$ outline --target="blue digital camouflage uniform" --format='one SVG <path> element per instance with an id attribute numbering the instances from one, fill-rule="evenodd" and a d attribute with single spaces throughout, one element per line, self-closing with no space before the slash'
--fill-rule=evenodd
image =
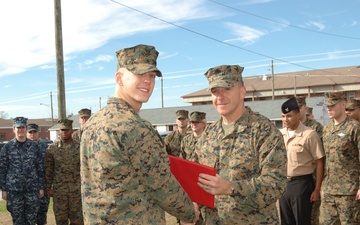
<path id="1" fill-rule="evenodd" d="M 68 224 L 68 219 L 74 225 L 79 225 L 84 224 L 83 221 L 81 197 L 80 161 L 80 143 L 74 140 L 69 143 L 65 144 L 63 142 L 59 141 L 52 143 L 47 150 L 45 156 L 45 167 L 46 189 L 53 189 L 53 206 L 56 222 L 58 224 Z"/>
<path id="2" fill-rule="evenodd" d="M 47 193 L 47 191 L 44 191 L 44 196 L 40 199 L 39 203 L 39 207 L 37 215 L 37 225 L 42 225 L 47 224 L 47 215 L 50 198 Z M 45 142 L 40 140 L 40 141 L 37 142 L 40 149 L 42 153 L 42 159 L 44 163 L 44 168 L 45 166 L 45 154 L 47 149 L 49 145 Z"/>
<path id="3" fill-rule="evenodd" d="M 194 220 L 193 204 L 188 196 L 170 172 L 169 161 L 162 138 L 149 122 L 141 118 L 128 103 L 119 98 L 109 98 L 107 106 L 97 112 L 87 121 L 82 135 L 81 148 L 81 166 L 83 210 L 85 224 L 165 224 L 165 211 L 182 220 L 189 222 Z"/>
<path id="4" fill-rule="evenodd" d="M 323 135 L 323 143 L 326 156 L 325 175 L 322 187 L 322 191 L 324 194 L 321 201 L 321 224 L 335 224 L 333 221 L 340 220 L 342 224 L 360 224 L 360 201 L 355 201 L 355 196 L 360 187 L 360 131 L 360 123 L 348 116 L 345 120 L 336 126 L 333 119 L 328 125 L 324 126 Z M 341 213 L 332 214 L 334 211 L 341 212 Z"/>
<path id="5" fill-rule="evenodd" d="M 41 152 L 37 144 L 29 139 L 22 143 L 20 143 L 14 138 L 3 146 L 0 153 L 0 190 L 7 192 L 7 209 L 12 215 L 14 225 L 25 225 L 27 224 L 32 225 L 36 223 L 36 217 L 39 199 L 39 193 L 40 189 L 45 190 L 43 161 L 42 159 Z"/>
<path id="6" fill-rule="evenodd" d="M 195 149 L 196 155 L 195 161 L 213 167 L 217 168 L 217 174 L 233 183 L 234 191 L 234 195 L 215 195 L 215 208 L 212 209 L 205 206 L 201 212 L 207 225 L 227 225 L 244 224 L 248 225 L 271 224 L 280 224 L 276 207 L 276 202 L 284 191 L 286 184 L 286 152 L 283 138 L 279 130 L 265 117 L 259 114 L 252 112 L 249 107 L 243 114 L 225 133 L 222 127 L 222 118 L 207 127 L 198 142 Z"/>

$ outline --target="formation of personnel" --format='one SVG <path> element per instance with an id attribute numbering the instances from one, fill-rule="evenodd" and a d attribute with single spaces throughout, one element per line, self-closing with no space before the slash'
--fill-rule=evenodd
<path id="1" fill-rule="evenodd" d="M 84 108 L 78 111 L 78 119 L 80 126 L 80 128 L 72 133 L 72 139 L 77 141 L 80 142 L 81 140 L 82 133 L 84 128 L 85 124 L 90 117 L 91 115 L 91 110 L 86 108 Z"/>
<path id="2" fill-rule="evenodd" d="M 245 106 L 246 86 L 242 78 L 243 67 L 236 65 L 222 65 L 211 68 L 204 74 L 208 82 L 213 105 L 219 115 L 219 120 L 207 125 L 206 112 L 178 110 L 176 114 L 176 130 L 163 139 L 149 122 L 140 117 L 139 112 L 142 106 L 152 95 L 156 77 L 161 77 L 162 73 L 157 67 L 158 51 L 151 45 L 138 45 L 116 51 L 117 62 L 114 97 L 108 98 L 108 105 L 92 115 L 90 109 L 79 110 L 80 129 L 73 133 L 72 120 L 59 120 L 60 139 L 49 146 L 38 140 L 38 125 L 28 124 L 25 117 L 15 117 L 13 128 L 15 138 L 7 143 L 0 151 L 0 190 L 15 224 L 46 224 L 46 215 L 50 197 L 53 198 L 56 224 L 166 224 L 165 214 L 177 218 L 176 223 L 217 225 L 238 224 L 256 225 L 261 224 L 303 225 L 314 224 L 360 224 L 360 121 L 360 100 L 347 100 L 344 92 L 327 92 L 324 98 L 331 122 L 324 127 L 312 117 L 312 109 L 306 106 L 306 97 L 294 97 L 285 101 L 281 107 L 284 128 L 280 130 L 267 118 Z M 193 203 L 190 198 L 171 173 L 168 154 L 216 168 L 216 176 L 200 173 L 197 185 L 204 191 L 215 196 L 215 207 L 211 208 Z M 278 200 L 280 208 L 275 204 Z"/>

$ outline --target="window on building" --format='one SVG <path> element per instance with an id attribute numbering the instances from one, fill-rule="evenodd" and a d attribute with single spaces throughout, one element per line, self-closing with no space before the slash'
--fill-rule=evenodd
<path id="1" fill-rule="evenodd" d="M 355 98 L 355 92 L 349 92 L 348 95 L 348 99 L 350 100 Z"/>
<path id="2" fill-rule="evenodd" d="M 173 131 L 174 130 L 174 126 L 173 125 L 169 125 L 169 131 Z"/>

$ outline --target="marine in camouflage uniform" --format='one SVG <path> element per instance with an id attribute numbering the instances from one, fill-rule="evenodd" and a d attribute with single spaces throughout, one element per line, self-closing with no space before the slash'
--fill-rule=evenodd
<path id="1" fill-rule="evenodd" d="M 345 114 L 346 102 L 345 92 L 327 92 L 325 95 L 325 100 L 329 117 L 332 119 L 328 125 L 324 126 L 323 140 L 326 157 L 325 174 L 322 189 L 323 194 L 320 213 L 320 224 L 328 225 L 333 224 L 351 225 L 360 224 L 360 152 L 360 123 Z"/>
<path id="2" fill-rule="evenodd" d="M 84 108 L 78 111 L 78 118 L 80 126 L 80 128 L 72 133 L 72 139 L 77 141 L 80 142 L 84 126 L 85 126 L 85 124 L 90 117 L 91 115 L 91 110 L 86 108 Z"/>
<path id="3" fill-rule="evenodd" d="M 72 139 L 71 135 L 72 133 L 72 120 L 65 119 L 58 121 L 60 132 L 60 141 L 51 144 L 46 152 L 45 159 L 45 168 L 46 188 L 50 197 L 53 197 L 53 208 L 55 216 L 56 224 L 61 225 L 65 224 L 80 225 L 84 224 L 82 212 L 81 191 L 80 164 L 80 143 Z"/>
<path id="4" fill-rule="evenodd" d="M 207 127 L 195 147 L 197 162 L 216 168 L 217 176 L 199 174 L 199 186 L 207 192 L 215 195 L 215 209 L 204 207 L 201 213 L 205 220 L 207 225 L 226 225 L 245 224 L 249 225 L 270 224 L 280 224 L 276 207 L 276 201 L 284 191 L 286 184 L 286 152 L 283 138 L 280 132 L 269 119 L 244 107 L 244 98 L 247 92 L 243 85 L 242 76 L 243 67 L 236 65 L 222 65 L 208 70 L 205 74 L 209 82 L 209 88 L 212 94 L 213 103 L 216 109 L 222 117 Z"/>
<path id="5" fill-rule="evenodd" d="M 360 122 L 360 100 L 358 99 L 351 99 L 347 101 L 346 112 L 347 115 L 356 120 Z"/>
<path id="6" fill-rule="evenodd" d="M 180 157 L 185 159 L 189 159 L 193 158 L 193 154 L 195 154 L 195 146 L 199 138 L 202 134 L 205 128 L 207 123 L 206 120 L 206 113 L 202 112 L 199 112 L 195 111 L 190 114 L 190 121 L 192 132 L 191 134 L 187 135 L 182 139 L 181 144 L 181 150 Z"/>
<path id="7" fill-rule="evenodd" d="M 180 156 L 181 148 L 181 142 L 184 137 L 192 133 L 191 129 L 188 129 L 188 125 L 189 119 L 187 110 L 178 110 L 176 113 L 177 119 L 176 121 L 178 129 L 172 132 L 165 137 L 164 142 L 165 140 L 166 149 L 167 153 L 174 156 L 178 157 Z"/>
<path id="8" fill-rule="evenodd" d="M 169 161 L 163 140 L 159 134 L 150 123 L 139 116 L 139 112 L 143 103 L 148 101 L 153 91 L 156 76 L 161 76 L 161 72 L 156 67 L 156 61 L 158 53 L 153 46 L 142 45 L 117 50 L 118 68 L 115 78 L 116 80 L 115 97 L 109 98 L 107 106 L 92 115 L 83 131 L 81 146 L 81 168 L 83 203 L 83 211 L 85 224 L 165 224 L 165 211 L 187 222 L 195 221 L 194 207 L 191 200 L 170 172 Z"/>
<path id="9" fill-rule="evenodd" d="M 27 125 L 26 127 L 27 118 L 21 117 L 16 117 L 14 120 L 14 125 L 13 129 L 16 137 L 4 145 L 0 153 L 0 187 L 3 199 L 7 201 L 6 206 L 12 217 L 13 223 L 15 225 L 32 225 L 36 223 L 36 218 L 38 206 L 39 198 L 43 197 L 44 189 L 44 170 L 41 152 L 37 144 L 26 137 Z"/>
<path id="10" fill-rule="evenodd" d="M 48 147 L 47 143 L 39 139 L 39 128 L 37 124 L 28 124 L 28 128 L 27 137 L 31 140 L 37 143 L 41 151 L 42 159 L 45 164 L 45 154 Z M 37 217 L 36 224 L 38 225 L 42 225 L 47 224 L 47 215 L 50 198 L 45 190 L 44 195 L 41 199 L 40 197 L 38 212 L 37 213 Z"/>

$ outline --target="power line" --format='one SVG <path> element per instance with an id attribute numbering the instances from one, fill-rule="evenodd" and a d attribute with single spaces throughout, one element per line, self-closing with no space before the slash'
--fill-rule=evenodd
<path id="1" fill-rule="evenodd" d="M 272 22 L 291 27 L 307 31 L 315 33 L 317 33 L 325 35 L 337 37 L 349 39 L 353 39 L 360 40 L 360 38 L 359 37 L 355 37 L 347 36 L 336 34 L 319 31 L 314 30 L 286 23 L 278 21 L 261 16 L 256 14 L 250 13 L 228 5 L 223 4 L 213 0 L 207 0 L 209 1 L 227 8 L 235 10 L 248 15 Z"/>
<path id="2" fill-rule="evenodd" d="M 281 58 L 275 58 L 265 54 L 257 52 L 247 49 L 231 44 L 227 42 L 224 42 L 220 40 L 201 33 L 192 30 L 176 24 L 160 18 L 142 11 L 121 3 L 114 0 L 109 0 L 111 1 L 122 6 L 137 12 L 155 19 L 171 25 L 173 26 L 189 32 L 206 38 L 225 45 L 239 49 L 245 51 L 250 52 L 250 53 L 274 60 L 288 64 L 294 65 L 300 67 L 311 70 L 315 70 L 324 71 L 333 74 L 337 74 L 335 73 L 330 71 L 318 69 L 311 67 L 306 66 L 295 63 L 280 59 Z"/>

